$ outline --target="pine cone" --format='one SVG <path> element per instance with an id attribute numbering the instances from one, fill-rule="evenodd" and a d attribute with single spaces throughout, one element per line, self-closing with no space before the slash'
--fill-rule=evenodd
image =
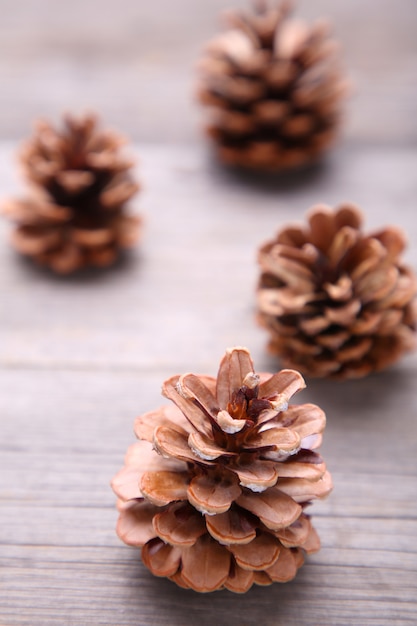
<path id="1" fill-rule="evenodd" d="M 246 592 L 254 582 L 261 585 L 291 580 L 303 562 L 304 554 L 319 549 L 319 538 L 303 508 L 313 499 L 327 495 L 332 487 L 331 478 L 321 457 L 314 450 L 320 445 L 325 422 L 324 411 L 311 404 L 288 406 L 290 397 L 305 386 L 301 375 L 294 371 L 284 370 L 276 374 L 255 375 L 249 352 L 244 348 L 235 348 L 227 351 L 221 362 L 217 378 L 187 374 L 170 378 L 164 383 L 162 393 L 176 405 L 165 406 L 137 418 L 134 431 L 141 441 L 129 448 L 124 467 L 113 479 L 112 486 L 119 499 L 118 535 L 127 545 L 142 546 L 142 559 L 153 574 L 170 578 L 180 586 L 204 592 L 225 588 L 235 592 Z"/>
<path id="2" fill-rule="evenodd" d="M 212 108 L 213 118 L 207 130 L 217 145 L 220 159 L 229 164 L 268 170 L 277 170 L 300 166 L 315 159 L 333 142 L 339 125 L 341 104 L 347 91 L 347 83 L 338 66 L 335 41 L 329 38 L 329 25 L 322 20 L 310 26 L 302 22 L 288 18 L 292 2 L 285 0 L 273 7 L 269 6 L 267 0 L 254 0 L 254 12 L 245 14 L 236 12 L 228 13 L 228 20 L 233 28 L 210 43 L 200 65 L 203 74 L 198 96 L 201 102 Z"/>
<path id="3" fill-rule="evenodd" d="M 20 158 L 25 176 L 33 188 L 33 194 L 25 200 L 8 200 L 1 209 L 17 224 L 11 240 L 19 252 L 28 255 L 40 264 L 45 265 L 60 273 L 68 273 L 88 265 L 107 266 L 115 260 L 120 248 L 132 246 L 139 235 L 140 218 L 126 215 L 125 204 L 137 191 L 139 187 L 131 178 L 129 171 L 133 164 L 122 155 L 120 148 L 125 140 L 116 133 L 97 129 L 97 116 L 91 115 L 78 119 L 68 115 L 64 119 L 63 130 L 56 130 L 46 122 L 39 122 L 34 135 L 21 150 Z"/>
<path id="4" fill-rule="evenodd" d="M 308 216 L 308 227 L 290 226 L 281 230 L 274 239 L 261 247 L 259 253 L 261 272 L 258 289 L 259 322 L 270 331 L 269 351 L 279 356 L 286 367 L 295 367 L 308 376 L 344 379 L 362 377 L 373 371 L 379 371 L 398 360 L 402 354 L 415 346 L 416 312 L 414 297 L 417 289 L 416 277 L 411 269 L 402 264 L 400 256 L 405 246 L 405 237 L 395 226 L 367 235 L 361 232 L 362 217 L 358 209 L 350 205 L 344 205 L 333 211 L 328 207 L 319 205 L 312 208 Z"/>

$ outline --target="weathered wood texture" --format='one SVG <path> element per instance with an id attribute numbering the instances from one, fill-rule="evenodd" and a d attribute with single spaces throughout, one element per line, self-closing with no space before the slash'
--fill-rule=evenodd
<path id="1" fill-rule="evenodd" d="M 123 129 L 137 140 L 180 141 L 198 139 L 200 117 L 193 101 L 196 60 L 205 42 L 220 30 L 219 12 L 231 6 L 247 7 L 251 0 L 117 0 L 72 0 L 67 2 L 48 0 L 0 0 L 0 75 L 1 97 L 0 138 L 22 137 L 27 133 L 33 116 L 57 117 L 63 109 L 98 108 L 107 120 Z M 413 0 L 314 0 L 298 0 L 297 15 L 311 20 L 325 15 L 333 22 L 335 33 L 340 41 L 350 75 L 356 86 L 348 115 L 348 133 L 358 139 L 378 142 L 388 139 L 393 142 L 416 140 L 415 103 L 417 99 L 417 3 Z"/>
<path id="2" fill-rule="evenodd" d="M 417 438 L 415 385 L 417 358 L 411 355 L 390 372 L 345 384 L 311 381 L 303 397 L 324 407 L 329 417 L 323 452 L 334 475 L 335 491 L 328 500 L 312 508 L 323 545 L 321 552 L 311 557 L 292 584 L 253 589 L 243 598 L 224 592 L 207 597 L 180 590 L 167 581 L 154 579 L 141 564 L 137 550 L 121 545 L 114 533 L 116 514 L 108 481 L 121 465 L 126 446 L 133 441 L 132 426 L 135 415 L 160 403 L 160 384 L 170 373 L 191 370 L 214 373 L 226 345 L 247 344 L 260 371 L 275 367 L 264 351 L 266 336 L 254 324 L 255 249 L 285 221 L 298 219 L 314 199 L 333 203 L 352 197 L 367 210 L 369 227 L 394 220 L 407 230 L 411 242 L 417 242 L 415 211 L 417 155 L 407 148 L 383 151 L 345 146 L 334 153 L 329 165 L 280 182 L 241 179 L 212 165 L 203 149 L 142 146 L 140 175 L 147 185 L 138 203 L 148 222 L 142 246 L 129 260 L 108 272 L 65 279 L 54 278 L 22 261 L 5 245 L 1 246 L 0 413 L 2 417 L 1 466 L 1 624 L 110 624 L 114 625 L 253 624 L 277 625 L 284 624 L 412 624 L 417 616 L 416 547 L 416 473 Z M 12 192 L 18 185 L 9 181 L 11 149 L 1 151 L 2 188 Z M 410 246 L 408 261 L 417 267 L 417 245 Z M 2 224 L 0 234 L 4 245 L 7 227 Z"/>
<path id="3" fill-rule="evenodd" d="M 133 151 L 141 158 L 137 173 L 145 186 L 134 206 L 147 220 L 142 244 L 128 257 L 108 272 L 89 272 L 77 277 L 57 278 L 22 261 L 7 244 L 8 224 L 0 225 L 0 625 L 200 626 L 346 626 L 403 626 L 417 623 L 417 398 L 416 394 L 417 354 L 409 356 L 388 372 L 344 385 L 312 380 L 300 398 L 322 405 L 329 417 L 323 452 L 336 483 L 332 496 L 311 508 L 324 547 L 309 559 L 292 583 L 252 589 L 243 598 L 225 591 L 207 596 L 181 590 L 168 581 L 152 577 L 141 563 L 138 551 L 122 545 L 115 535 L 115 499 L 107 483 L 122 464 L 126 448 L 133 440 L 133 417 L 161 403 L 160 384 L 169 375 L 190 370 L 214 374 L 226 346 L 247 344 L 260 371 L 277 366 L 265 352 L 266 334 L 255 325 L 256 248 L 285 222 L 299 219 L 314 202 L 338 203 L 350 199 L 363 207 L 369 229 L 392 222 L 407 230 L 410 246 L 405 259 L 417 270 L 417 167 L 415 105 L 417 89 L 416 3 L 412 0 L 369 0 L 300 2 L 300 12 L 310 16 L 326 13 L 334 17 L 359 87 L 351 106 L 345 140 L 320 167 L 279 179 L 237 175 L 214 164 L 194 128 L 198 115 L 189 98 L 192 62 L 201 42 L 214 31 L 216 12 L 227 4 L 220 1 L 158 0 L 152 2 L 77 0 L 67 3 L 0 0 L 2 19 L 0 25 L 0 136 L 13 139 L 0 144 L 0 195 L 18 194 L 23 188 L 14 171 L 15 139 L 26 133 L 31 119 L 39 114 L 56 116 L 61 109 L 93 105 L 138 140 Z"/>

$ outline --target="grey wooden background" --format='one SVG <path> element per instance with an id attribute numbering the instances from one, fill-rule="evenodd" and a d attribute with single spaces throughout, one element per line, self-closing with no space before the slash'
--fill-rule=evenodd
<path id="1" fill-rule="evenodd" d="M 105 121 L 131 136 L 143 190 L 134 205 L 147 221 L 142 245 L 110 271 L 60 279 L 35 268 L 17 256 L 7 244 L 8 224 L 0 223 L 0 625 L 8 625 L 217 626 L 411 625 L 417 623 L 417 436 L 416 355 L 409 356 L 389 371 L 360 381 L 339 384 L 311 380 L 301 399 L 320 404 L 329 416 L 323 453 L 334 476 L 334 494 L 311 509 L 323 542 L 322 550 L 309 558 L 293 583 L 253 589 L 243 597 L 225 591 L 205 596 L 181 590 L 168 581 L 152 577 L 140 562 L 138 551 L 121 544 L 113 532 L 117 516 L 108 482 L 121 465 L 126 448 L 133 440 L 134 416 L 160 404 L 160 383 L 170 375 L 189 370 L 214 374 L 226 346 L 248 345 L 259 371 L 277 366 L 265 352 L 266 336 L 254 323 L 254 291 L 257 275 L 256 248 L 284 222 L 300 218 L 314 202 L 356 201 L 366 211 L 368 228 L 394 222 L 406 230 L 410 244 L 406 259 L 417 270 L 417 122 L 417 3 L 413 0 L 299 0 L 299 14 L 311 17 L 326 14 L 333 19 L 356 90 L 349 104 L 343 141 L 322 165 L 301 174 L 275 179 L 237 175 L 216 165 L 199 133 L 200 113 L 193 100 L 193 67 L 202 44 L 216 29 L 218 12 L 229 5 L 221 0 L 118 0 L 72 0 L 64 3 L 51 0 L 0 0 L 0 196 L 20 193 L 22 188 L 13 159 L 20 139 L 28 134 L 32 120 L 41 115 L 57 120 L 62 110 L 99 109 Z"/>

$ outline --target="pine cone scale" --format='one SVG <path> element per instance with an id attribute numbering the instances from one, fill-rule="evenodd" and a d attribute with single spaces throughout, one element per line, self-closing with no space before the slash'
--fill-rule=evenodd
<path id="1" fill-rule="evenodd" d="M 281 548 L 280 542 L 269 533 L 261 533 L 249 543 L 238 545 L 234 545 L 229 548 L 235 559 L 237 564 L 243 569 L 247 569 L 251 571 L 262 571 L 272 566 L 278 558 Z"/>
<path id="2" fill-rule="evenodd" d="M 12 234 L 12 241 L 17 250 L 23 254 L 34 255 L 42 254 L 50 248 L 54 248 L 61 244 L 62 238 L 61 234 L 57 229 L 49 228 L 42 229 L 41 227 L 34 225 L 26 225 L 18 227 Z"/>
<path id="3" fill-rule="evenodd" d="M 153 521 L 156 511 L 155 507 L 143 499 L 141 500 L 131 500 L 127 505 L 123 501 L 123 505 L 119 507 L 119 511 L 123 513 L 119 518 L 117 524 L 117 533 L 123 540 L 126 544 L 138 547 L 141 547 L 155 538 L 156 534 L 153 525 Z"/>
<path id="4" fill-rule="evenodd" d="M 256 531 L 257 525 L 255 519 L 249 518 L 250 513 L 245 513 L 244 509 L 236 511 L 236 505 L 234 505 L 229 510 L 222 514 L 206 517 L 206 523 L 207 529 L 212 537 L 224 545 L 235 545 L 246 544 L 254 540 L 256 536 Z"/>
<path id="5" fill-rule="evenodd" d="M 282 492 L 281 490 L 274 487 L 266 492 L 258 494 L 254 494 L 249 492 L 244 492 L 236 501 L 238 505 L 256 515 L 267 528 L 271 530 L 279 530 L 290 525 L 298 518 L 301 513 L 302 509 L 293 499 Z"/>
<path id="6" fill-rule="evenodd" d="M 168 577 L 174 574 L 178 569 L 182 552 L 180 548 L 171 546 L 169 544 L 165 544 L 160 538 L 157 537 L 145 543 L 141 550 L 142 559 L 145 564 L 151 571 L 154 575 L 162 577 Z"/>
<path id="7" fill-rule="evenodd" d="M 187 397 L 183 397 L 182 393 L 177 391 L 177 386 L 180 385 L 180 376 L 176 376 L 166 381 L 163 385 L 162 392 L 165 397 L 172 400 L 185 417 L 194 427 L 198 432 L 204 435 L 210 435 L 210 430 L 205 418 L 206 415 L 210 415 L 201 410 L 201 404 L 199 407 L 195 402 L 190 403 Z"/>
<path id="8" fill-rule="evenodd" d="M 197 540 L 193 546 L 183 551 L 182 556 L 182 562 L 181 577 L 189 586 L 200 592 L 208 592 L 213 591 L 224 585 L 229 575 L 231 556 L 228 550 L 220 545 L 206 535 Z"/>
<path id="9" fill-rule="evenodd" d="M 243 569 L 233 563 L 231 568 L 231 572 L 226 580 L 224 584 L 227 589 L 233 592 L 238 593 L 244 593 L 249 590 L 252 585 L 254 581 L 254 573 L 248 570 Z"/>
<path id="10" fill-rule="evenodd" d="M 186 472 L 158 471 L 156 472 L 145 472 L 140 479 L 140 493 L 147 498 L 147 500 L 156 506 L 164 506 L 172 501 L 187 500 L 188 476 Z"/>
<path id="11" fill-rule="evenodd" d="M 292 552 L 288 549 L 282 547 L 279 557 L 273 565 L 266 569 L 266 573 L 273 582 L 287 582 L 293 579 L 297 572 L 298 565 Z"/>
<path id="12" fill-rule="evenodd" d="M 196 509 L 202 513 L 210 515 L 215 515 L 224 513 L 228 511 L 233 501 L 237 500 L 241 492 L 237 478 L 234 474 L 228 473 L 224 476 L 205 474 L 195 476 L 191 481 L 187 491 L 187 496 L 189 501 Z"/>
<path id="13" fill-rule="evenodd" d="M 285 548 L 292 548 L 305 544 L 312 530 L 312 525 L 307 515 L 303 513 L 293 524 L 284 529 L 275 532 L 274 534 Z"/>
<path id="14" fill-rule="evenodd" d="M 194 509 L 187 504 L 181 502 L 172 505 L 166 510 L 153 516 L 152 521 L 153 527 L 156 534 L 167 543 L 175 547 L 188 547 L 194 545 L 197 539 L 206 533 L 206 528 L 202 516 L 197 514 Z"/>

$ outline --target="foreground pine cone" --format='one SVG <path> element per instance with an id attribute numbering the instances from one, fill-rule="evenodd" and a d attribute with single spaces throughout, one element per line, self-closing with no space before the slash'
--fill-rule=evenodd
<path id="1" fill-rule="evenodd" d="M 11 240 L 19 252 L 31 257 L 40 264 L 47 266 L 60 273 L 68 273 L 88 265 L 107 266 L 115 260 L 120 248 L 131 246 L 138 238 L 140 222 L 138 217 L 128 216 L 125 211 L 125 204 L 137 191 L 139 187 L 132 179 L 129 171 L 134 163 L 123 156 L 120 149 L 125 140 L 114 132 L 100 130 L 97 126 L 97 117 L 91 114 L 78 119 L 68 115 L 64 119 L 62 130 L 56 130 L 46 122 L 39 122 L 34 135 L 21 150 L 20 159 L 25 176 L 33 188 L 33 194 L 24 200 L 8 200 L 1 210 L 17 224 Z"/>
<path id="2" fill-rule="evenodd" d="M 279 356 L 285 367 L 294 367 L 309 376 L 345 379 L 365 376 L 371 372 L 381 370 L 398 360 L 402 354 L 415 346 L 416 314 L 414 297 L 417 289 L 416 277 L 411 269 L 402 264 L 400 256 L 405 246 L 405 237 L 395 226 L 366 235 L 361 230 L 361 213 L 352 205 L 343 205 L 333 212 L 329 207 L 318 205 L 309 212 L 307 226 L 290 226 L 281 230 L 274 239 L 260 247 L 259 260 L 261 271 L 258 289 L 259 322 L 270 331 L 269 351 Z"/>
<path id="3" fill-rule="evenodd" d="M 310 26 L 300 21 L 288 19 L 292 2 L 285 0 L 270 7 L 267 0 L 254 0 L 254 11 L 246 13 L 230 12 L 227 17 L 232 29 L 210 42 L 200 65 L 202 76 L 198 97 L 203 104 L 211 107 L 213 115 L 207 130 L 217 146 L 220 159 L 227 163 L 244 167 L 277 170 L 299 166 L 316 159 L 333 141 L 339 126 L 341 103 L 347 93 L 347 83 L 338 65 L 335 42 L 329 37 L 329 25 L 322 20 Z"/>
<path id="4" fill-rule="evenodd" d="M 153 574 L 169 578 L 182 587 L 208 592 L 223 588 L 236 592 L 246 592 L 253 583 L 267 585 L 275 581 L 284 582 L 292 579 L 303 562 L 304 554 L 319 549 L 319 538 L 303 508 L 313 499 L 327 495 L 331 489 L 331 479 L 323 460 L 314 450 L 320 445 L 325 422 L 324 411 L 311 404 L 288 406 L 290 397 L 305 386 L 300 373 L 289 370 L 259 376 L 255 373 L 249 352 L 244 348 L 235 348 L 227 351 L 221 362 L 217 378 L 187 374 L 172 377 L 164 383 L 162 393 L 176 405 L 165 406 L 137 418 L 134 431 L 141 442 L 129 447 L 124 467 L 113 479 L 112 486 L 119 499 L 118 535 L 127 544 L 142 547 L 142 560 Z"/>

